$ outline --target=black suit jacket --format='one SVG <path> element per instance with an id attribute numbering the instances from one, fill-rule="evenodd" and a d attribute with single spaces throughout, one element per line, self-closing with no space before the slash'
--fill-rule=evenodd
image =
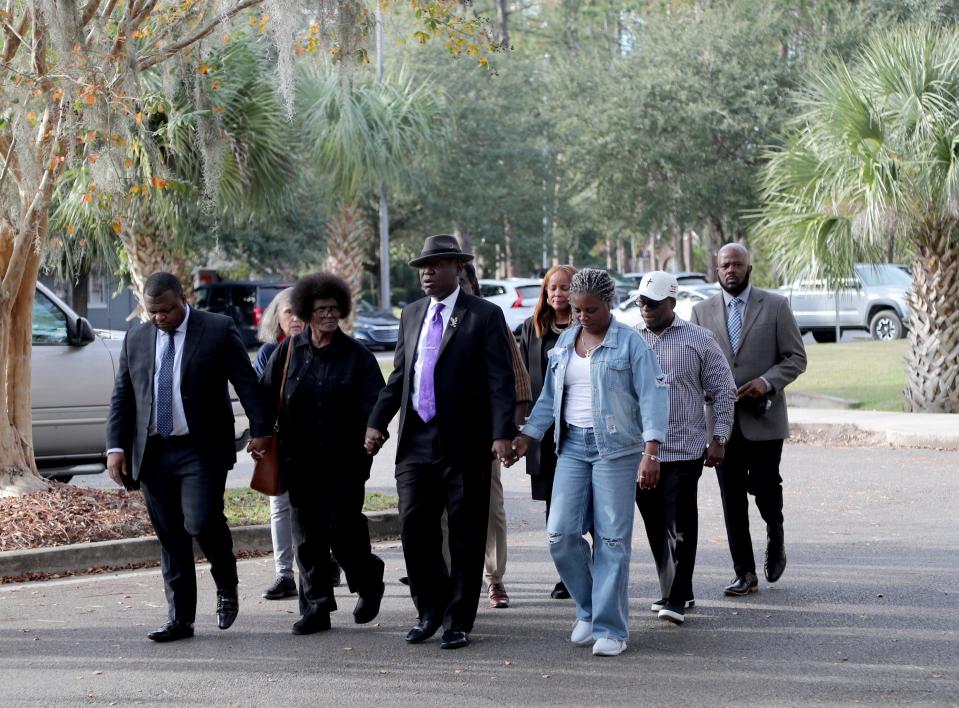
<path id="1" fill-rule="evenodd" d="M 514 420 L 516 401 L 510 344 L 503 335 L 505 319 L 499 307 L 461 291 L 452 310 L 450 321 L 445 331 L 435 369 L 436 415 L 440 442 L 445 456 L 452 462 L 484 463 L 491 458 L 490 450 L 493 439 L 512 439 L 517 431 Z M 401 463 L 404 454 L 403 435 L 410 400 L 417 343 L 430 303 L 427 296 L 405 307 L 402 313 L 393 371 L 370 416 L 369 425 L 384 433 L 395 414 L 400 413 L 400 435 L 396 460 Z"/>
<path id="2" fill-rule="evenodd" d="M 232 383 L 248 417 L 252 436 L 271 435 L 271 424 L 267 421 L 263 393 L 238 331 L 231 318 L 190 308 L 180 372 L 180 392 L 190 434 L 205 465 L 210 469 L 227 471 L 236 463 L 234 421 L 228 383 Z M 107 448 L 123 448 L 132 477 L 139 478 L 148 435 L 154 396 L 156 327 L 147 321 L 131 329 L 124 340 L 107 423 Z"/>

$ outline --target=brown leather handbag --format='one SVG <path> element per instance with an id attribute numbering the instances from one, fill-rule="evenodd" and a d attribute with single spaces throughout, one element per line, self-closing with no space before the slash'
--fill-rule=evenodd
<path id="1" fill-rule="evenodd" d="M 254 490 L 270 496 L 278 496 L 284 494 L 286 490 L 282 485 L 280 479 L 279 448 L 279 416 L 283 406 L 285 386 L 289 364 L 293 347 L 293 343 L 291 338 L 288 348 L 283 369 L 276 420 L 273 427 L 273 437 L 269 448 L 262 458 L 255 461 L 253 476 L 249 486 Z"/>

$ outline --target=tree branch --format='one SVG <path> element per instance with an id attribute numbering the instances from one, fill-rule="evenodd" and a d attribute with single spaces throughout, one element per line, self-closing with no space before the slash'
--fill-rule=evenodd
<path id="1" fill-rule="evenodd" d="M 207 36 L 220 24 L 245 9 L 262 3 L 263 0 L 244 0 L 192 36 L 180 42 L 168 46 L 152 56 L 142 59 L 138 63 L 138 67 L 141 71 L 151 67 L 167 59 L 176 54 L 181 50 L 193 44 Z"/>
<path id="2" fill-rule="evenodd" d="M 4 23 L 5 43 L 5 48 L 3 58 L 4 62 L 9 62 L 13 57 L 23 42 L 23 36 L 29 27 L 30 19 L 29 12 L 25 10 L 18 27 L 15 31 L 10 23 Z"/>
<path id="3" fill-rule="evenodd" d="M 84 9 L 82 14 L 80 27 L 83 28 L 89 23 L 96 14 L 102 0 L 88 0 L 88 2 Z"/>

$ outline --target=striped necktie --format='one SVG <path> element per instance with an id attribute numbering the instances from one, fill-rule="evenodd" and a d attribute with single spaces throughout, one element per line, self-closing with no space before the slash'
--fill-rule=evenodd
<path id="1" fill-rule="evenodd" d="M 732 351 L 734 355 L 738 353 L 743 326 L 741 305 L 742 307 L 743 301 L 737 297 L 731 300 L 728 305 L 729 310 L 727 322 L 729 338 Z"/>

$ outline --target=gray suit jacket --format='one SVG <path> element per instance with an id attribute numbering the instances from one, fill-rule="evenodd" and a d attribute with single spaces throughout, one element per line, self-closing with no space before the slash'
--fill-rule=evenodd
<path id="1" fill-rule="evenodd" d="M 191 308 L 182 356 L 180 391 L 189 431 L 206 468 L 226 473 L 236 462 L 234 420 L 228 382 L 232 383 L 248 417 L 253 437 L 272 434 L 262 390 L 236 327 L 231 318 Z M 147 321 L 131 329 L 124 340 L 107 423 L 107 448 L 123 448 L 133 479 L 138 479 L 145 451 L 153 405 L 156 328 Z"/>
<path id="2" fill-rule="evenodd" d="M 806 370 L 806 354 L 801 334 L 787 299 L 779 295 L 753 287 L 750 293 L 738 353 L 733 355 L 728 334 L 725 305 L 722 293 L 694 306 L 690 321 L 712 331 L 724 353 L 731 368 L 737 388 L 762 375 L 772 387 L 768 395 L 771 404 L 764 415 L 757 415 L 743 405 L 736 405 L 736 419 L 745 437 L 751 440 L 784 439 L 789 436 L 787 410 L 783 389 Z"/>

